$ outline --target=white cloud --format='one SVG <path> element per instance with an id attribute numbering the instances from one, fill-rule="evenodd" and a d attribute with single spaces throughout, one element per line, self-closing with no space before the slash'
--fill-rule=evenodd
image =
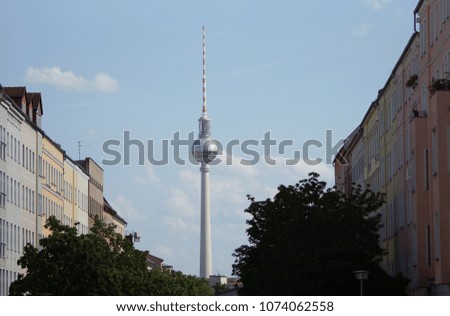
<path id="1" fill-rule="evenodd" d="M 140 185 L 154 184 L 158 183 L 160 182 L 160 178 L 156 175 L 154 170 L 154 166 L 150 164 L 148 164 L 143 168 L 145 168 L 145 172 L 139 174 L 135 174 L 134 177 L 134 181 Z"/>
<path id="2" fill-rule="evenodd" d="M 149 181 L 150 179 L 150 182 L 157 183 L 161 180 L 159 178 L 155 173 L 153 165 L 149 164 L 147 164 L 146 169 L 146 174 Z"/>
<path id="3" fill-rule="evenodd" d="M 285 157 L 277 157 L 273 158 L 277 161 L 275 166 L 270 166 L 273 168 L 270 168 L 274 173 L 282 175 L 286 180 L 292 182 L 287 182 L 282 184 L 289 185 L 293 184 L 296 182 L 303 179 L 308 178 L 308 174 L 312 172 L 316 172 L 320 175 L 320 179 L 327 182 L 327 183 L 334 182 L 334 168 L 330 165 L 323 163 L 324 162 L 314 165 L 309 164 L 301 160 L 297 163 L 293 165 L 284 165 Z"/>
<path id="4" fill-rule="evenodd" d="M 363 24 L 353 30 L 353 35 L 358 36 L 364 36 L 368 34 L 369 30 L 369 25 L 365 24 Z"/>
<path id="5" fill-rule="evenodd" d="M 200 173 L 198 170 L 195 172 L 192 170 L 186 169 L 182 169 L 179 173 L 178 175 L 180 180 L 184 183 L 184 187 L 191 186 L 189 187 L 194 187 L 195 189 L 199 189 L 200 187 Z"/>
<path id="6" fill-rule="evenodd" d="M 172 249 L 169 247 L 165 245 L 158 245 L 157 247 L 156 245 L 156 250 L 155 255 L 164 259 L 165 260 L 173 258 L 174 253 Z"/>
<path id="7" fill-rule="evenodd" d="M 192 218 L 196 215 L 196 211 L 191 199 L 190 195 L 178 188 L 172 187 L 169 189 L 169 195 L 166 201 L 167 208 L 171 210 L 172 214 L 177 217 Z"/>
<path id="8" fill-rule="evenodd" d="M 133 219 L 145 219 L 146 217 L 137 209 L 135 207 L 132 201 L 128 199 L 127 199 L 122 195 L 118 195 L 114 200 L 110 202 L 112 206 L 118 213 L 118 214 L 126 220 Z"/>
<path id="9" fill-rule="evenodd" d="M 71 71 L 64 71 L 57 67 L 49 67 L 39 68 L 29 67 L 26 72 L 26 77 L 29 82 L 36 83 L 42 83 L 51 85 L 63 90 L 82 91 L 88 91 L 107 92 L 109 93 L 118 91 L 118 83 L 115 79 L 104 73 L 97 73 L 92 80 L 87 79 L 81 76 L 77 76 Z"/>
<path id="10" fill-rule="evenodd" d="M 90 138 L 96 138 L 100 136 L 100 133 L 95 129 L 91 127 L 85 127 L 85 130 L 87 134 Z"/>
<path id="11" fill-rule="evenodd" d="M 256 177 L 258 174 L 258 166 L 255 164 L 249 165 L 243 164 L 250 161 L 254 158 L 250 157 L 242 157 L 238 155 L 231 153 L 224 152 L 223 156 L 219 158 L 222 160 L 217 167 L 213 166 L 211 168 L 226 168 L 226 170 L 237 175 L 247 177 Z"/>
<path id="12" fill-rule="evenodd" d="M 176 232 L 178 233 L 187 231 L 193 228 L 184 220 L 178 217 L 169 216 L 165 216 L 164 219 L 164 224 L 166 224 L 171 230 Z"/>
<path id="13" fill-rule="evenodd" d="M 134 177 L 134 181 L 138 184 L 141 185 L 145 185 L 146 183 L 145 177 L 144 179 L 142 176 L 136 174 Z"/>
<path id="14" fill-rule="evenodd" d="M 164 224 L 172 231 L 179 233 L 192 233 L 197 231 L 197 218 L 198 214 L 189 194 L 179 188 L 171 187 L 167 193 L 167 197 L 164 201 L 164 206 L 168 211 L 167 215 L 163 217 Z"/>
<path id="15" fill-rule="evenodd" d="M 390 4 L 392 0 L 367 0 L 366 2 L 374 11 L 379 10 L 384 8 Z"/>

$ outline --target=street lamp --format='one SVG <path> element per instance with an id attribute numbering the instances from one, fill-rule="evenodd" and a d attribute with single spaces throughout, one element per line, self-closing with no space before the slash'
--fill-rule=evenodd
<path id="1" fill-rule="evenodd" d="M 357 280 L 360 280 L 360 295 L 363 296 L 363 281 L 368 279 L 369 271 L 363 270 L 359 270 L 352 272 L 354 273 Z"/>

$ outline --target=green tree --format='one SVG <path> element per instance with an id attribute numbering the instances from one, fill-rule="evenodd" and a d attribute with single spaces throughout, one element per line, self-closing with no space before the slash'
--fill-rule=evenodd
<path id="1" fill-rule="evenodd" d="M 185 275 L 180 272 L 169 272 L 161 270 L 153 270 L 149 272 L 147 282 L 146 281 L 148 295 L 171 296 L 204 296 L 213 295 L 213 291 L 209 285 L 208 281 L 204 279 L 189 275 Z"/>
<path id="2" fill-rule="evenodd" d="M 278 186 L 278 192 L 273 199 L 258 201 L 249 196 L 250 205 L 245 211 L 253 217 L 246 223 L 250 225 L 247 231 L 250 245 L 243 245 L 235 250 L 234 255 L 233 274 L 239 276 L 244 285 L 239 294 L 246 295 L 359 295 L 359 284 L 353 272 L 357 270 L 370 270 L 370 277 L 364 284 L 366 295 L 400 295 L 406 293 L 407 280 L 400 276 L 394 278 L 385 273 L 379 266 L 385 253 L 379 243 L 380 215 L 375 211 L 382 206 L 384 199 L 382 194 L 356 187 L 347 195 L 334 189 L 326 189 L 326 183 L 318 180 L 318 174 L 312 172 L 308 178 L 292 186 Z"/>
<path id="3" fill-rule="evenodd" d="M 77 228 L 63 225 L 54 217 L 50 217 L 45 226 L 51 232 L 49 236 L 40 240 L 40 249 L 36 248 L 29 244 L 25 247 L 23 256 L 18 260 L 18 264 L 27 270 L 26 274 L 20 276 L 10 287 L 10 295 L 62 295 L 66 296 L 81 295 L 102 295 L 106 296 L 119 295 L 212 295 L 205 290 L 204 280 L 198 280 L 192 277 L 177 273 L 170 275 L 165 274 L 161 271 L 149 271 L 146 262 L 146 253 L 135 249 L 130 242 L 115 232 L 115 225 L 106 225 L 97 219 L 89 234 L 77 236 Z"/>

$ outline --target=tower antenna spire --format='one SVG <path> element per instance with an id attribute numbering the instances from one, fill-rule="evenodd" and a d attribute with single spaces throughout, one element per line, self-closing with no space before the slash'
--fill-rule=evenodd
<path id="1" fill-rule="evenodd" d="M 202 83 L 203 91 L 203 99 L 202 110 L 202 114 L 205 115 L 207 114 L 206 95 L 206 48 L 205 31 L 205 27 L 203 24 L 202 29 L 202 49 L 203 53 L 202 57 L 203 65 L 203 85 Z"/>

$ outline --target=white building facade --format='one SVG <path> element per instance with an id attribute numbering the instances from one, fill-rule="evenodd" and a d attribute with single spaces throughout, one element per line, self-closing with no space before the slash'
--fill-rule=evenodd
<path id="1" fill-rule="evenodd" d="M 0 86 L 0 295 L 7 295 L 10 283 L 16 280 L 19 273 L 24 273 L 17 264 L 17 260 L 21 257 L 25 245 L 29 243 L 36 247 L 39 233 L 38 222 L 38 197 L 41 193 L 41 188 L 38 181 L 37 158 L 38 148 L 42 135 L 39 130 L 35 128 L 31 118 L 27 115 L 33 112 L 33 107 L 24 88 L 22 92 L 23 96 L 17 100 L 22 102 L 16 106 L 11 98 L 7 96 Z"/>

